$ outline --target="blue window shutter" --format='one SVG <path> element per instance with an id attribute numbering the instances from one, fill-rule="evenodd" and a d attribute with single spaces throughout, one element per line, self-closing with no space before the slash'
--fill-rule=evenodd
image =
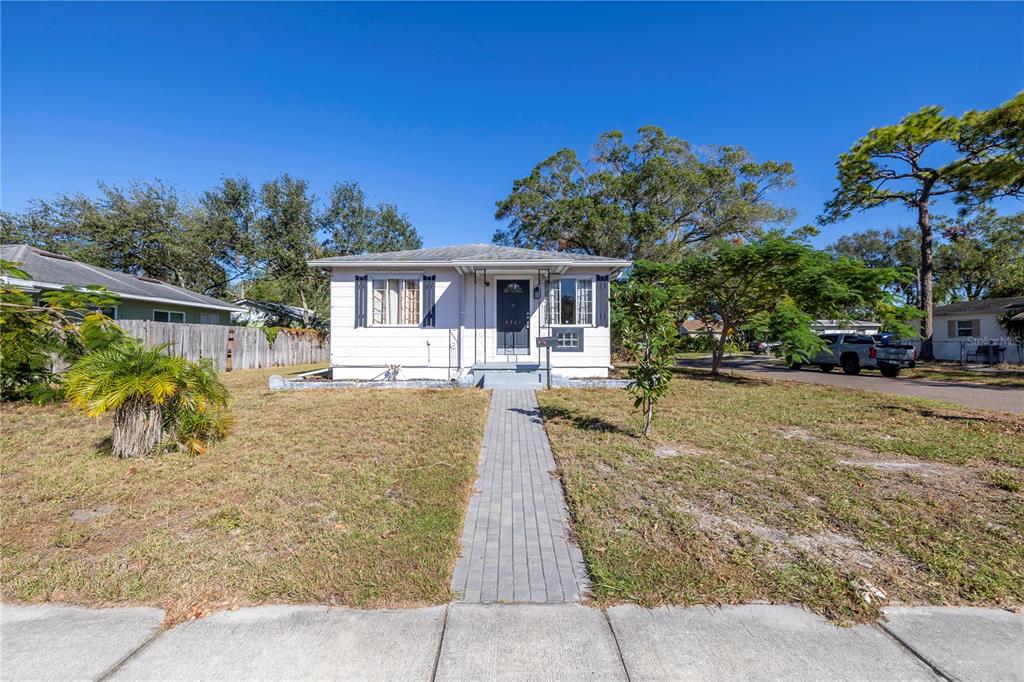
<path id="1" fill-rule="evenodd" d="M 435 297 L 435 286 L 436 276 L 430 276 L 424 275 L 422 283 L 423 291 L 423 311 L 422 327 L 436 327 Z"/>
<path id="2" fill-rule="evenodd" d="M 597 275 L 596 280 L 595 305 L 595 322 L 598 327 L 609 327 L 609 275 Z"/>
<path id="3" fill-rule="evenodd" d="M 362 276 L 356 275 L 355 280 L 355 327 L 367 327 L 367 288 L 368 276 Z"/>

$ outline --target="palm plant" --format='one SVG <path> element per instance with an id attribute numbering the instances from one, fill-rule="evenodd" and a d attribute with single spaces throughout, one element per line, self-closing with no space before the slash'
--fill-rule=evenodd
<path id="1" fill-rule="evenodd" d="M 193 452 L 202 452 L 206 442 L 224 436 L 228 426 L 226 411 L 228 393 L 208 360 L 195 363 L 183 358 L 166 355 L 166 346 L 146 349 L 135 339 L 125 339 L 86 355 L 68 370 L 65 377 L 65 396 L 75 405 L 86 410 L 88 416 L 98 416 L 112 411 L 114 418 L 112 450 L 120 458 L 149 456 L 157 447 L 166 433 Z"/>

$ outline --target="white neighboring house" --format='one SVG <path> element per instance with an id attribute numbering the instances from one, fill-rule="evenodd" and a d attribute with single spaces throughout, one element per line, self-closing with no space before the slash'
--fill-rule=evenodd
<path id="1" fill-rule="evenodd" d="M 236 324 L 261 327 L 270 325 L 287 326 L 291 325 L 304 326 L 308 320 L 308 326 L 316 328 L 320 327 L 320 320 L 313 310 L 300 307 L 266 301 L 251 299 L 239 299 L 233 304 L 245 310 L 241 312 L 231 314 L 231 321 Z"/>
<path id="2" fill-rule="evenodd" d="M 1012 363 L 1024 363 L 1021 350 L 999 325 L 998 318 L 1007 313 L 1024 313 L 1024 296 L 967 301 L 936 307 L 934 313 L 933 353 L 937 360 L 987 362 L 987 352 L 979 349 L 990 345 L 1002 349 L 1002 360 Z"/>
<path id="3" fill-rule="evenodd" d="M 569 378 L 607 377 L 610 367 L 610 311 L 608 299 L 610 280 L 631 262 L 622 259 L 479 244 L 464 245 L 311 260 L 309 265 L 331 271 L 331 360 L 334 379 L 382 379 L 394 365 L 400 366 L 394 379 L 459 380 L 475 369 L 527 371 L 544 365 L 546 350 L 537 347 L 537 337 L 555 337 L 551 349 L 551 373 Z"/>
<path id="4" fill-rule="evenodd" d="M 871 335 L 881 333 L 882 324 L 876 322 L 861 320 L 852 320 L 846 321 L 822 319 L 817 319 L 811 325 L 811 329 L 818 334 L 864 334 Z"/>

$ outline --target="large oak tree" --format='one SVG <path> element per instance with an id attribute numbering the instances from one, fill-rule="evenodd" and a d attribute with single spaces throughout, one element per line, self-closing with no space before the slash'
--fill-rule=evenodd
<path id="1" fill-rule="evenodd" d="M 570 251 L 609 256 L 666 260 L 678 256 L 687 246 L 725 236 L 755 237 L 770 227 L 786 225 L 794 214 L 776 203 L 776 193 L 793 185 L 793 169 L 790 163 L 770 161 L 758 163 L 741 147 L 695 147 L 655 126 L 640 127 L 636 141 L 630 145 L 618 130 L 601 135 L 588 162 L 581 161 L 572 149 L 562 149 L 537 165 L 528 176 L 515 180 L 510 195 L 497 203 L 496 219 L 509 221 L 495 233 L 493 242 L 511 246 Z"/>

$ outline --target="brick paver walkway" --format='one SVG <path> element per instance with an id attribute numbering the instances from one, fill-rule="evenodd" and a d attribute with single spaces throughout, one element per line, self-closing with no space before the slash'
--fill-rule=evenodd
<path id="1" fill-rule="evenodd" d="M 568 513 L 559 481 L 553 477 L 555 465 L 533 390 L 495 389 L 492 394 L 478 471 L 477 489 L 470 502 L 462 538 L 462 553 L 454 571 L 452 588 L 458 600 L 470 602 L 578 602 L 587 591 L 589 583 L 581 552 L 569 538 Z"/>

